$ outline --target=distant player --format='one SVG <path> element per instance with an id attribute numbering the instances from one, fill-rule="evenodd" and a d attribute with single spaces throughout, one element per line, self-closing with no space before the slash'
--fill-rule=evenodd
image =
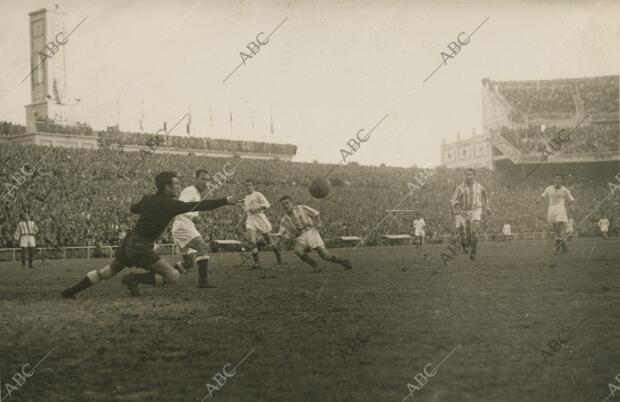
<path id="1" fill-rule="evenodd" d="M 36 244 L 35 237 L 38 232 L 38 228 L 34 221 L 32 221 L 29 214 L 25 213 L 21 215 L 22 220 L 18 223 L 15 234 L 15 240 L 19 242 L 19 246 L 22 250 L 21 259 L 22 267 L 26 267 L 26 258 L 28 261 L 28 268 L 34 268 L 33 263 L 33 257 L 35 252 Z"/>
<path id="2" fill-rule="evenodd" d="M 483 208 L 490 212 L 486 190 L 480 183 L 474 181 L 475 173 L 474 169 L 469 168 L 464 171 L 464 182 L 458 185 L 451 199 L 452 208 L 455 215 L 455 225 L 460 237 L 461 244 L 464 250 L 469 250 L 470 259 L 474 261 L 477 251 L 477 232 L 479 232 Z"/>
<path id="3" fill-rule="evenodd" d="M 511 240 L 512 236 L 511 231 L 511 226 L 509 223 L 505 223 L 503 226 L 502 231 L 504 241 L 508 241 Z"/>
<path id="4" fill-rule="evenodd" d="M 567 230 L 566 229 L 568 219 L 566 206 L 567 202 L 574 202 L 575 200 L 568 189 L 562 185 L 563 176 L 559 173 L 554 175 L 554 185 L 546 187 L 542 195 L 543 198 L 547 197 L 549 201 L 548 214 L 548 221 L 551 225 L 552 229 L 555 234 L 555 250 L 554 254 L 562 254 L 568 251 L 566 243 Z"/>
<path id="5" fill-rule="evenodd" d="M 416 243 L 416 247 L 418 248 L 422 246 L 425 235 L 425 227 L 426 225 L 424 220 L 421 215 L 422 214 L 418 214 L 418 219 L 415 219 L 413 223 L 414 227 L 414 232 Z"/>
<path id="6" fill-rule="evenodd" d="M 322 259 L 342 265 L 347 270 L 352 269 L 352 265 L 348 259 L 343 259 L 329 253 L 316 227 L 322 227 L 319 212 L 305 205 L 293 205 L 291 198 L 288 196 L 284 196 L 280 198 L 281 205 L 286 213 L 281 219 L 278 235 L 285 235 L 297 240 L 294 249 L 295 254 L 304 262 L 312 267 L 316 273 L 321 271 L 316 262 L 306 253 L 316 250 Z M 316 218 L 317 224 L 313 223 Z"/>
<path id="7" fill-rule="evenodd" d="M 243 207 L 247 214 L 246 223 L 246 228 L 245 237 L 250 247 L 250 251 L 254 264 L 251 269 L 260 269 L 259 249 L 258 240 L 260 233 L 264 237 L 268 244 L 266 249 L 271 249 L 274 253 L 276 257 L 278 265 L 282 265 L 281 254 L 278 246 L 272 238 L 271 233 L 272 227 L 264 212 L 270 207 L 270 203 L 262 193 L 255 191 L 252 180 L 246 180 L 245 185 L 246 195 L 244 200 Z"/>
<path id="8" fill-rule="evenodd" d="M 73 298 L 78 293 L 105 279 L 110 279 L 126 267 L 134 266 L 143 268 L 150 272 L 128 274 L 123 278 L 122 283 L 127 286 L 133 296 L 141 296 L 138 284 L 145 284 L 152 285 L 178 282 L 180 275 L 179 271 L 171 266 L 166 260 L 159 257 L 154 251 L 154 243 L 162 234 L 174 216 L 194 211 L 205 211 L 241 202 L 242 198 L 236 199 L 230 196 L 224 199 L 204 200 L 197 202 L 184 202 L 177 200 L 180 189 L 180 181 L 175 173 L 166 171 L 160 173 L 155 177 L 156 193 L 144 195 L 141 200 L 130 207 L 131 212 L 139 215 L 137 222 L 133 230 L 129 232 L 120 245 L 116 253 L 115 258 L 110 264 L 101 269 L 88 272 L 84 278 L 75 285 L 64 290 L 61 295 L 65 298 Z"/>
<path id="9" fill-rule="evenodd" d="M 176 263 L 175 267 L 182 273 L 193 267 L 196 262 L 198 265 L 198 271 L 199 275 L 198 288 L 204 288 L 209 287 L 207 274 L 210 255 L 210 249 L 209 245 L 203 238 L 201 234 L 196 228 L 196 224 L 202 224 L 203 222 L 199 211 L 193 211 L 183 214 L 177 215 L 174 219 L 171 232 L 174 242 L 181 252 L 183 260 Z M 194 184 L 185 188 L 180 194 L 178 200 L 185 202 L 197 202 L 203 199 L 210 177 L 207 171 L 203 169 L 198 169 L 195 174 Z"/>
<path id="10" fill-rule="evenodd" d="M 598 221 L 598 225 L 600 229 L 602 236 L 606 241 L 608 237 L 608 231 L 610 223 L 608 219 L 605 217 L 600 217 L 602 218 Z"/>

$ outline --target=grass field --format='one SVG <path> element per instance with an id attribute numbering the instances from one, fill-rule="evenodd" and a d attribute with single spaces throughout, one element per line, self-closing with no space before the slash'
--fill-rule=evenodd
<path id="1" fill-rule="evenodd" d="M 212 385 L 213 396 L 204 401 L 402 401 L 409 392 L 407 385 L 430 362 L 434 368 L 450 353 L 437 372 L 409 401 L 602 401 L 609 392 L 607 385 L 620 370 L 620 252 L 617 241 L 581 238 L 571 242 L 569 255 L 553 256 L 550 241 L 499 243 L 481 243 L 479 258 L 473 263 L 462 254 L 424 283 L 434 269 L 423 256 L 424 252 L 437 261 L 445 246 L 336 249 L 335 253 L 352 259 L 353 272 L 322 263 L 323 273 L 313 274 L 290 253 L 283 255 L 291 269 L 282 271 L 271 268 L 273 255 L 263 254 L 263 271 L 245 271 L 237 255 L 215 255 L 211 261 L 211 280 L 219 288 L 203 290 L 196 288 L 197 274 L 195 270 L 183 276 L 177 285 L 145 290 L 142 298 L 131 298 L 118 277 L 83 292 L 75 302 L 59 298 L 60 290 L 80 279 L 86 271 L 102 266 L 107 260 L 56 260 L 38 268 L 20 285 L 29 272 L 17 263 L 0 263 L 1 337 L 0 360 L 3 400 L 22 401 L 197 401 L 208 395 L 207 382 Z M 20 389 L 8 396 L 6 386 L 25 363 L 32 365 L 53 350 Z M 226 368 L 228 373 L 246 356 L 235 372 L 218 391 L 212 377 Z M 550 349 L 548 342 L 561 337 L 561 348 Z M 544 363 L 542 350 L 549 352 Z"/>

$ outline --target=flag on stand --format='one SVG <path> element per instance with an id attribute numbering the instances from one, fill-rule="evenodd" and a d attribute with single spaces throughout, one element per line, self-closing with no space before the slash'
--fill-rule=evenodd
<path id="1" fill-rule="evenodd" d="M 144 131 L 143 126 L 143 121 L 144 117 L 143 110 L 143 99 L 141 99 L 141 114 L 139 122 L 140 131 L 142 132 Z"/>
<path id="2" fill-rule="evenodd" d="M 270 129 L 272 135 L 274 132 L 274 127 L 272 114 L 270 114 Z"/>

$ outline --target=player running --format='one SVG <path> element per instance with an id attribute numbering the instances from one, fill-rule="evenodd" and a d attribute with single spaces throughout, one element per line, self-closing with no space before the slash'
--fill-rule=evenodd
<path id="1" fill-rule="evenodd" d="M 283 196 L 279 199 L 285 213 L 280 222 L 280 228 L 278 235 L 287 235 L 296 239 L 296 243 L 294 247 L 295 254 L 305 263 L 313 267 L 313 272 L 319 272 L 321 271 L 316 262 L 306 252 L 316 250 L 322 259 L 342 265 L 345 269 L 350 270 L 352 266 L 349 260 L 340 258 L 328 252 L 321 237 L 317 228 L 322 226 L 319 212 L 305 205 L 298 205 L 294 206 L 289 196 Z M 312 219 L 316 219 L 317 223 L 316 226 Z"/>
<path id="2" fill-rule="evenodd" d="M 464 182 L 458 185 L 451 199 L 452 208 L 455 214 L 455 225 L 458 232 L 463 250 L 469 250 L 470 259 L 474 261 L 477 251 L 477 232 L 479 231 L 483 208 L 489 214 L 488 199 L 485 188 L 479 183 L 474 181 L 475 173 L 474 169 L 469 168 L 464 171 Z"/>
<path id="3" fill-rule="evenodd" d="M 563 176 L 557 172 L 554 177 L 554 185 L 547 187 L 542 194 L 542 198 L 548 197 L 549 202 L 548 213 L 548 221 L 551 225 L 552 229 L 555 234 L 555 250 L 554 254 L 562 254 L 568 252 L 566 244 L 566 228 L 568 219 L 566 205 L 567 201 L 574 202 L 575 200 L 568 189 L 562 185 Z"/>
<path id="4" fill-rule="evenodd" d="M 194 211 L 175 216 L 171 232 L 175 243 L 182 255 L 183 260 L 176 263 L 175 266 L 179 272 L 183 273 L 194 266 L 197 262 L 199 275 L 198 288 L 205 288 L 209 287 L 207 274 L 210 255 L 210 249 L 209 245 L 203 238 L 201 234 L 196 228 L 196 224 L 202 224 L 203 222 L 198 211 Z M 185 188 L 180 194 L 178 200 L 185 202 L 197 202 L 203 199 L 210 177 L 207 171 L 203 169 L 196 170 L 194 184 Z"/>
<path id="5" fill-rule="evenodd" d="M 138 284 L 156 285 L 166 283 L 176 283 L 179 279 L 180 273 L 165 260 L 154 253 L 154 243 L 159 238 L 174 216 L 194 211 L 206 211 L 241 202 L 242 198 L 234 198 L 230 196 L 222 199 L 204 200 L 197 202 L 185 202 L 174 199 L 178 196 L 180 189 L 180 182 L 176 174 L 172 172 L 166 171 L 160 173 L 155 177 L 156 193 L 144 195 L 141 200 L 130 207 L 131 212 L 139 215 L 136 225 L 123 240 L 116 253 L 115 258 L 110 264 L 101 269 L 88 272 L 84 278 L 75 285 L 64 290 L 61 295 L 65 298 L 73 298 L 78 293 L 90 287 L 104 279 L 110 279 L 126 267 L 134 266 L 143 268 L 150 272 L 126 275 L 121 282 L 127 286 L 133 296 L 141 296 Z"/>
<path id="6" fill-rule="evenodd" d="M 426 225 L 424 220 L 421 215 L 422 214 L 418 214 L 418 219 L 415 219 L 413 223 L 414 228 L 415 232 L 414 233 L 416 240 L 416 247 L 419 248 L 422 246 L 425 235 L 425 227 Z"/>
<path id="7" fill-rule="evenodd" d="M 250 247 L 250 253 L 254 262 L 252 269 L 261 269 L 259 255 L 258 238 L 260 233 L 264 237 L 268 244 L 266 248 L 272 250 L 276 257 L 278 265 L 282 265 L 281 255 L 278 245 L 273 240 L 271 233 L 272 227 L 268 219 L 264 213 L 270 206 L 269 202 L 263 194 L 254 190 L 254 186 L 252 180 L 245 180 L 245 185 L 246 195 L 243 204 L 243 208 L 247 214 L 245 238 Z"/>

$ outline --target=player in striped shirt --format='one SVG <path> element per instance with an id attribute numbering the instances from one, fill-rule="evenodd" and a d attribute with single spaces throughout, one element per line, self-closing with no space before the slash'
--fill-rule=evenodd
<path id="1" fill-rule="evenodd" d="M 38 234 L 38 228 L 34 221 L 31 220 L 29 214 L 25 213 L 21 216 L 23 220 L 18 223 L 15 234 L 15 240 L 19 242 L 19 246 L 22 250 L 21 261 L 23 267 L 25 267 L 26 259 L 28 259 L 28 268 L 34 268 L 33 263 L 33 257 L 36 245 L 35 239 L 35 235 Z"/>
<path id="2" fill-rule="evenodd" d="M 548 213 L 548 222 L 552 225 L 552 229 L 555 234 L 555 250 L 554 254 L 562 254 L 568 251 L 566 244 L 567 240 L 567 222 L 568 222 L 566 205 L 567 201 L 574 202 L 575 200 L 570 192 L 566 187 L 562 186 L 563 176 L 558 173 L 554 175 L 554 185 L 547 187 L 542 194 L 542 198 L 548 197 L 549 202 Z"/>
<path id="3" fill-rule="evenodd" d="M 286 214 L 281 218 L 280 225 L 279 236 L 286 235 L 296 239 L 296 243 L 294 247 L 295 254 L 305 263 L 313 267 L 315 273 L 321 271 L 316 262 L 307 253 L 315 249 L 322 259 L 342 265 L 346 269 L 352 269 L 352 265 L 348 259 L 343 259 L 329 253 L 317 229 L 322 226 L 319 212 L 305 205 L 293 205 L 291 198 L 287 196 L 280 197 L 280 202 Z M 316 218 L 317 224 L 313 223 Z"/>
<path id="4" fill-rule="evenodd" d="M 475 173 L 474 169 L 469 168 L 464 171 L 464 182 L 458 185 L 451 199 L 451 203 L 455 216 L 455 225 L 460 237 L 464 251 L 469 248 L 469 253 L 470 259 L 474 260 L 476 255 L 477 247 L 477 233 L 480 229 L 480 225 L 483 209 L 490 213 L 488 205 L 488 198 L 485 188 L 479 183 L 474 181 Z"/>

